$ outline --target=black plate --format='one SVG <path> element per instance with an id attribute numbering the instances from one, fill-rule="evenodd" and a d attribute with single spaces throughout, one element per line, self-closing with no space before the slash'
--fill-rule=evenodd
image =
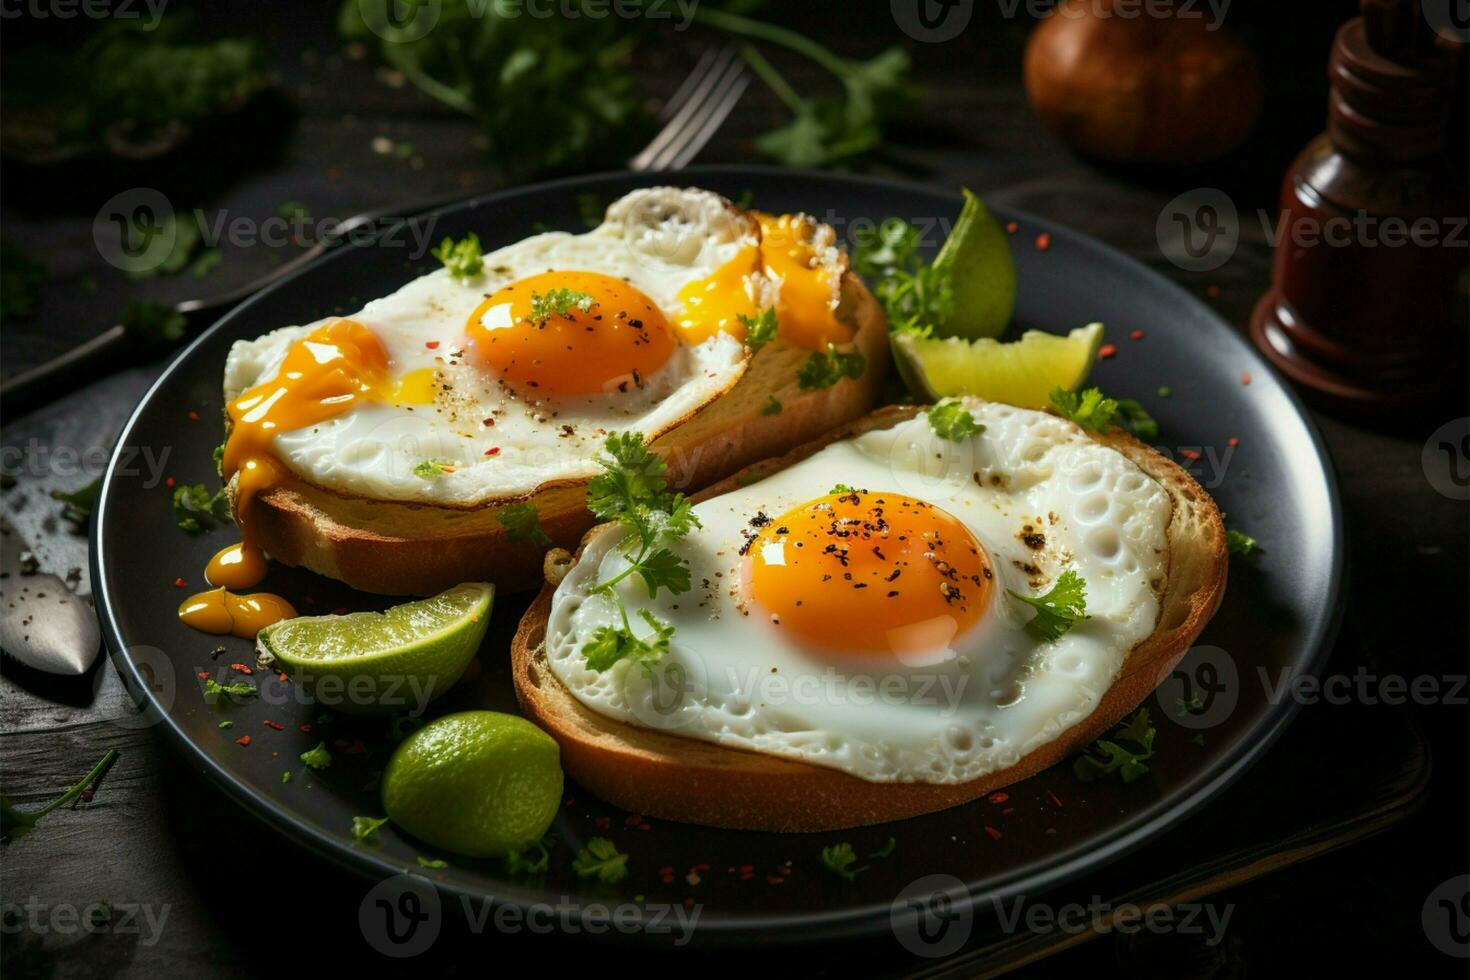
<path id="1" fill-rule="evenodd" d="M 1148 703 L 1159 730 L 1150 774 L 1126 786 L 1115 780 L 1083 784 L 1064 764 L 968 806 L 894 824 L 816 836 L 731 832 L 633 818 L 568 785 L 551 871 L 543 880 L 507 877 L 496 862 L 456 859 L 385 827 L 378 847 L 353 842 L 351 817 L 382 813 L 372 786 L 390 748 L 383 724 L 319 719 L 290 686 L 257 677 L 266 696 L 236 707 L 206 704 L 200 671 L 228 680 L 230 662 L 252 664 L 251 643 L 226 637 L 224 655 L 211 658 L 214 641 L 177 623 L 178 577 L 197 587 L 207 557 L 234 538 L 230 528 L 191 538 L 175 528 L 167 486 L 150 484 L 147 461 L 167 452 L 166 476 L 214 485 L 211 452 L 220 439 L 221 370 L 231 341 L 351 309 L 438 265 L 389 243 L 343 249 L 239 307 L 185 350 L 151 389 L 125 428 L 102 486 L 92 550 L 97 603 L 117 668 L 163 730 L 227 792 L 280 831 L 348 867 L 377 879 L 406 870 L 429 875 L 449 893 L 515 903 L 595 902 L 702 903 L 699 937 L 819 937 L 888 930 L 894 900 L 926 874 L 953 874 L 981 901 L 1047 888 L 1117 857 L 1185 817 L 1241 774 L 1284 728 L 1295 706 L 1277 687 L 1282 677 L 1319 670 L 1336 624 L 1344 545 L 1341 512 L 1326 450 L 1297 400 L 1229 326 L 1184 290 L 1100 243 L 1031 215 L 1001 211 L 1001 220 L 1017 222 L 1018 326 L 1060 332 L 1100 319 L 1121 351 L 1093 372 L 1103 390 L 1138 397 L 1161 424 L 1163 449 L 1194 471 L 1238 527 L 1248 529 L 1267 549 L 1253 566 L 1235 559 L 1225 603 L 1185 663 L 1188 679 L 1206 691 L 1204 715 L 1180 714 L 1185 681 L 1172 678 Z M 544 227 L 579 229 L 579 194 L 610 200 L 634 187 L 680 179 L 738 197 L 748 192 L 763 210 L 809 210 L 842 229 L 895 214 L 920 222 L 950 221 L 960 210 L 959 195 L 895 183 L 781 170 L 711 168 L 680 176 L 602 175 L 536 186 L 469 201 L 434 215 L 434 239 L 475 230 L 489 248 L 514 241 Z M 477 680 L 432 706 L 433 713 L 479 706 L 516 710 L 504 652 L 526 599 L 500 596 Z M 292 597 L 308 612 L 377 602 L 295 569 L 276 569 L 263 587 Z M 571 869 L 572 855 L 593 836 L 607 836 L 631 856 L 629 877 L 615 887 L 584 882 Z M 861 855 L 879 849 L 892 837 L 895 849 L 849 883 L 823 869 L 821 847 L 848 840 Z M 333 752 L 333 766 L 318 774 L 296 763 L 297 755 L 324 738 Z M 448 868 L 425 871 L 418 857 L 445 858 Z M 1045 252 L 1032 246 L 1041 231 L 1052 237 Z"/>

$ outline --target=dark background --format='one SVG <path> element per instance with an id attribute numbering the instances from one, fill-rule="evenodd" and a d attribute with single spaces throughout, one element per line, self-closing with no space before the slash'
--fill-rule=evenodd
<path id="1" fill-rule="evenodd" d="M 255 975 L 383 966 L 362 943 L 354 918 L 362 887 L 275 837 L 180 765 L 155 736 L 102 723 L 93 690 L 116 691 L 90 676 L 76 684 L 41 677 L 6 659 L 0 689 L 0 757 L 7 796 L 38 803 L 114 744 L 126 750 L 97 803 L 84 812 L 55 814 L 44 830 L 0 850 L 0 885 L 5 903 L 35 894 L 82 904 L 107 896 L 176 903 L 160 945 L 144 948 L 115 937 L 2 936 L 5 973 L 16 976 L 135 975 L 182 969 L 203 975 Z M 0 226 L 6 240 L 46 264 L 49 276 L 35 317 L 4 328 L 1 373 L 8 376 L 86 339 L 112 322 L 130 297 L 178 300 L 244 282 L 293 254 L 293 248 L 230 248 L 210 276 L 132 281 L 103 261 L 92 241 L 92 217 L 111 194 L 140 184 L 163 187 L 175 204 L 263 219 L 295 200 L 319 217 L 504 187 L 474 123 L 403 85 L 369 53 L 345 51 L 335 32 L 336 3 L 237 2 L 198 4 L 199 34 L 260 36 L 280 81 L 280 95 L 244 124 L 148 171 L 106 163 L 61 171 L 3 163 Z M 1354 3 L 1237 3 L 1226 19 L 1257 50 L 1267 74 L 1266 114 L 1245 147 L 1210 167 L 1142 172 L 1083 161 L 1051 135 L 1028 108 L 1020 80 L 1023 45 L 1034 21 L 980 1 L 967 31 L 946 44 L 918 44 L 899 32 L 885 2 L 773 4 L 762 16 L 797 27 L 848 57 L 870 57 L 892 43 L 908 48 L 925 95 L 865 171 L 974 189 L 994 201 L 1066 222 L 1165 272 L 1240 326 L 1268 281 L 1270 250 L 1251 221 L 1233 260 L 1215 273 L 1182 273 L 1160 254 L 1153 227 L 1164 202 L 1193 187 L 1220 187 L 1244 214 L 1275 207 L 1281 175 L 1299 148 L 1323 127 L 1326 92 L 1324 66 L 1334 30 L 1357 9 Z M 1448 877 L 1470 870 L 1467 854 L 1467 713 L 1458 705 L 1429 704 L 1391 713 L 1394 727 L 1408 714 L 1433 749 L 1431 788 L 1412 815 L 1371 839 L 1234 887 L 1211 899 L 1236 906 L 1225 950 L 1202 958 L 1173 939 L 1101 937 L 1022 971 L 1040 977 L 1066 970 L 1105 976 L 1270 975 L 1335 966 L 1463 975 L 1463 966 L 1431 949 L 1419 920 L 1425 896 Z M 1351 541 L 1346 621 L 1333 668 L 1449 678 L 1466 672 L 1467 507 L 1432 490 L 1419 463 L 1424 440 L 1442 423 L 1467 413 L 1463 389 L 1424 417 L 1347 421 L 1317 414 L 1338 467 Z M 585 944 L 482 939 L 442 945 L 412 969 L 467 973 L 545 968 L 629 972 L 720 968 L 711 956 L 589 951 Z M 1326 726 L 1310 757 L 1286 759 L 1245 777 L 1275 779 L 1284 808 L 1291 809 L 1294 766 L 1374 791 L 1356 762 L 1390 724 L 1384 706 L 1308 707 L 1296 724 Z M 864 974 L 906 968 L 888 952 L 851 947 L 758 954 L 761 973 Z M 757 81 L 699 162 L 753 162 L 752 138 L 785 118 L 779 102 Z M 688 71 L 703 37 L 674 35 L 639 71 L 651 99 Z M 37 43 L 60 43 L 88 25 L 24 17 L 0 23 L 4 56 Z M 800 90 L 825 85 L 803 62 L 771 55 Z M 108 389 L 137 396 L 160 365 L 142 365 Z M 1229 796 L 1206 825 L 1212 835 L 1230 833 Z M 122 421 L 103 413 L 94 422 L 101 440 Z M 610 153 L 597 169 L 618 169 L 625 155 Z M 1303 744 L 1288 737 L 1273 752 L 1292 752 Z M 393 141 L 392 153 L 373 150 L 379 138 Z"/>

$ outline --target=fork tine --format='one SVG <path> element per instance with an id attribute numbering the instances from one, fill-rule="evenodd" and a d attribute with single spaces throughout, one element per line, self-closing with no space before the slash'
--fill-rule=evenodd
<path id="1" fill-rule="evenodd" d="M 689 164 L 708 143 L 738 103 L 750 81 L 749 75 L 742 64 L 737 63 L 735 70 L 729 78 L 718 99 L 708 110 L 703 121 L 684 142 L 682 148 L 677 148 L 666 164 L 666 169 L 679 169 Z"/>
<path id="2" fill-rule="evenodd" d="M 667 121 L 683 106 L 697 83 L 713 71 L 713 61 L 731 48 L 727 45 L 725 49 L 710 47 L 704 50 L 694 67 L 666 101 L 657 114 L 658 119 Z"/>
<path id="3" fill-rule="evenodd" d="M 680 135 L 691 125 L 697 126 L 703 119 L 703 108 L 712 96 L 717 98 L 723 90 L 722 85 L 734 65 L 743 74 L 744 64 L 736 59 L 738 54 L 733 46 L 725 46 L 707 61 L 701 58 L 702 71 L 698 65 L 676 94 L 685 93 L 669 121 L 641 152 L 630 161 L 629 166 L 635 170 L 662 169 L 654 164 L 664 157 L 671 146 L 677 151 L 688 137 Z"/>

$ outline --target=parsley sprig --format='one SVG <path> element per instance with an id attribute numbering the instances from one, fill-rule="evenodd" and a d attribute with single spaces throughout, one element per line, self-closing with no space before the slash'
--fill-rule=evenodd
<path id="1" fill-rule="evenodd" d="M 1159 434 L 1158 424 L 1136 400 L 1107 398 L 1096 386 L 1082 391 L 1070 391 L 1059 387 L 1052 390 L 1049 399 L 1053 407 L 1063 416 L 1089 431 L 1103 432 L 1115 426 L 1127 429 L 1140 439 L 1148 440 L 1157 438 Z"/>
<path id="2" fill-rule="evenodd" d="M 935 434 L 948 441 L 957 442 L 984 431 L 985 425 L 976 422 L 972 415 L 959 400 L 948 400 L 935 405 L 928 413 L 928 419 Z"/>
<path id="3" fill-rule="evenodd" d="M 1117 772 L 1124 783 L 1130 783 L 1147 773 L 1149 769 L 1146 763 L 1154 754 L 1153 747 L 1156 731 L 1150 720 L 1148 708 L 1141 708 L 1136 714 L 1121 724 L 1111 739 L 1100 739 L 1088 750 L 1074 760 L 1073 770 L 1078 779 L 1087 782 Z M 1132 744 L 1132 748 L 1122 743 Z"/>
<path id="4" fill-rule="evenodd" d="M 889 218 L 876 228 L 857 235 L 853 258 L 855 270 L 872 284 L 875 295 L 884 309 L 892 332 L 928 336 L 935 325 L 944 323 L 954 310 L 954 300 L 951 272 L 948 265 L 929 264 L 919 252 L 922 236 L 920 229 L 899 218 Z"/>
<path id="5" fill-rule="evenodd" d="M 830 387 L 845 378 L 854 379 L 861 377 L 866 369 L 866 358 L 857 351 L 846 352 L 840 351 L 830 342 L 824 350 L 813 351 L 798 371 L 797 378 L 801 390 L 820 390 Z"/>
<path id="6" fill-rule="evenodd" d="M 108 770 L 119 756 L 119 752 L 114 749 L 108 751 L 91 771 L 59 797 L 37 810 L 25 811 L 18 810 L 6 797 L 0 795 L 0 839 L 9 841 L 23 836 L 31 832 L 39 820 L 47 814 L 71 802 L 79 797 Z"/>
<path id="7" fill-rule="evenodd" d="M 480 241 L 475 233 L 471 232 L 457 242 L 451 238 L 446 237 L 438 248 L 434 249 L 431 254 L 442 262 L 453 278 L 463 280 L 480 274 L 483 270 L 483 255 Z"/>
<path id="8" fill-rule="evenodd" d="M 587 313 L 597 304 L 596 298 L 587 293 L 562 287 L 549 290 L 546 294 L 533 293 L 532 304 L 531 322 L 539 327 L 554 316 L 566 318 L 574 310 Z"/>
<path id="9" fill-rule="evenodd" d="M 858 873 L 867 870 L 867 866 L 856 866 L 857 856 L 851 844 L 846 842 L 835 844 L 821 849 L 821 860 L 827 869 L 837 875 L 849 881 L 853 881 Z"/>
<path id="10" fill-rule="evenodd" d="M 1039 642 L 1054 642 L 1071 629 L 1078 621 L 1090 618 L 1086 613 L 1085 581 L 1073 570 L 1069 569 L 1058 577 L 1050 591 L 1043 595 L 1034 597 L 1025 596 L 1012 590 L 1007 590 L 1011 596 L 1037 609 L 1037 615 L 1025 625 L 1025 629 L 1028 635 Z"/>
<path id="11" fill-rule="evenodd" d="M 745 343 L 753 351 L 757 351 L 766 344 L 775 339 L 778 333 L 778 321 L 775 307 L 769 307 L 754 316 L 739 313 L 738 318 L 746 330 Z"/>

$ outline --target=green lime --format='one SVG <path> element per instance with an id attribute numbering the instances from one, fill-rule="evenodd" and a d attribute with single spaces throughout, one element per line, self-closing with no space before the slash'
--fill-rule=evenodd
<path id="1" fill-rule="evenodd" d="M 385 611 L 294 618 L 271 625 L 257 635 L 258 648 L 273 655 L 279 668 L 301 682 L 319 703 L 353 714 L 377 714 L 406 710 L 417 712 L 455 683 L 476 654 L 488 626 L 494 587 L 485 583 L 464 583 L 432 598 L 394 606 Z"/>
<path id="2" fill-rule="evenodd" d="M 1072 331 L 1065 337 L 1029 330 L 1014 342 L 1000 342 L 989 338 L 976 340 L 922 338 L 911 335 L 894 335 L 895 352 L 906 367 L 905 377 L 914 379 L 916 392 L 934 400 L 951 396 L 970 395 L 1027 408 L 1041 408 L 1049 405 L 1049 394 L 1056 386 L 1075 391 L 1089 375 L 1103 336 L 1103 324 L 1097 322 Z"/>
<path id="3" fill-rule="evenodd" d="M 407 737 L 392 755 L 382 776 L 381 793 L 386 814 L 402 829 L 433 845 L 470 857 L 497 857 L 541 840 L 561 805 L 563 781 L 557 742 L 524 718 L 492 711 L 470 711 L 440 717 Z"/>
<path id="4" fill-rule="evenodd" d="M 1011 318 L 1016 296 L 1016 274 L 1008 236 L 978 197 L 966 189 L 962 211 L 934 263 L 937 268 L 948 268 L 954 299 L 953 310 L 943 323 L 935 325 L 934 334 L 941 337 L 956 337 L 964 339 L 994 338 L 1002 334 Z"/>

